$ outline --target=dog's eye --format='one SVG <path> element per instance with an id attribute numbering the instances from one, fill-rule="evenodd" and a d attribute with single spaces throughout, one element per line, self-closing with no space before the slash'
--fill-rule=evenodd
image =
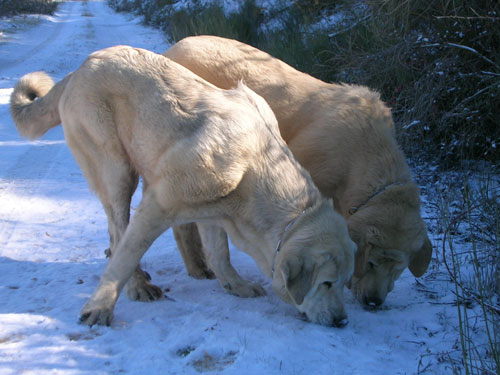
<path id="1" fill-rule="evenodd" d="M 328 288 L 326 289 L 330 289 L 331 288 L 333 284 L 332 283 L 327 281 L 327 282 L 322 283 Z"/>
<path id="2" fill-rule="evenodd" d="M 371 270 L 375 268 L 376 266 L 376 264 L 374 262 L 370 261 L 368 261 L 368 269 Z"/>

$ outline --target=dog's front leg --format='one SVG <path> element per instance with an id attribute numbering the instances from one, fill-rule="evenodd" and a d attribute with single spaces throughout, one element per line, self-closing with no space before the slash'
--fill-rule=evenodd
<path id="1" fill-rule="evenodd" d="M 81 311 L 80 322 L 91 326 L 95 324 L 104 325 L 109 325 L 112 319 L 114 306 L 124 285 L 133 274 L 144 254 L 156 238 L 170 226 L 170 221 L 165 211 L 156 203 L 153 192 L 145 194 L 142 201 L 119 242 L 103 274 L 96 290 Z"/>
<path id="2" fill-rule="evenodd" d="M 255 297 L 265 295 L 265 290 L 258 284 L 251 283 L 243 279 L 237 272 L 231 264 L 229 251 L 227 234 L 220 226 L 203 223 L 198 223 L 198 227 L 202 242 L 211 268 L 214 272 L 221 285 L 230 293 L 242 297 Z"/>
<path id="3" fill-rule="evenodd" d="M 151 277 L 148 272 L 141 269 L 139 264 L 127 283 L 126 282 L 125 289 L 126 293 L 130 300 L 134 301 L 138 301 L 147 302 L 158 300 L 162 297 L 162 292 L 161 288 L 151 283 Z M 108 259 L 112 256 L 111 249 L 107 249 L 105 253 Z"/>

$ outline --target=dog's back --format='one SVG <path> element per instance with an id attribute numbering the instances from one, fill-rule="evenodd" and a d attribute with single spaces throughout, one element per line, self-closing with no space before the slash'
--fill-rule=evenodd
<path id="1" fill-rule="evenodd" d="M 396 143 L 391 113 L 381 100 L 379 94 L 363 86 L 328 84 L 298 70 L 262 51 L 238 41 L 212 36 L 198 36 L 185 38 L 172 46 L 164 55 L 186 67 L 201 77 L 219 87 L 226 88 L 233 87 L 238 80 L 242 80 L 253 90 L 266 99 L 278 119 L 281 135 L 297 159 L 311 174 L 315 183 L 324 195 L 335 198 L 336 208 L 347 216 L 349 204 L 344 196 L 351 183 L 359 183 L 357 174 L 362 174 L 364 180 L 409 179 L 409 172 L 404 156 Z M 370 181 L 364 190 L 373 188 Z M 364 191 L 360 194 L 370 194 Z"/>
<path id="2" fill-rule="evenodd" d="M 279 136 L 276 119 L 266 102 L 242 84 L 232 90 L 222 90 L 204 81 L 184 67 L 161 56 L 140 49 L 118 46 L 93 53 L 73 75 L 66 88 L 61 108 L 61 116 L 69 144 L 76 149 L 83 145 L 80 140 L 90 136 L 95 141 L 85 143 L 85 147 L 92 145 L 105 146 L 115 158 L 127 160 L 133 168 L 148 181 L 156 181 L 169 174 L 169 181 L 177 181 L 163 186 L 166 196 L 174 196 L 186 201 L 201 200 L 212 200 L 228 194 L 239 184 L 249 164 L 262 149 L 270 132 Z M 80 150 L 87 153 L 91 150 Z"/>
<path id="3" fill-rule="evenodd" d="M 305 103 L 309 102 L 308 97 L 310 93 L 317 92 L 318 88 L 325 86 L 323 82 L 296 70 L 287 64 L 258 49 L 237 41 L 213 36 L 187 37 L 174 45 L 163 55 L 177 62 L 218 87 L 226 89 L 234 87 L 236 83 L 241 80 L 254 91 L 266 99 L 277 117 L 283 139 L 288 142 L 302 126 L 300 121 L 296 121 L 300 114 Z"/>

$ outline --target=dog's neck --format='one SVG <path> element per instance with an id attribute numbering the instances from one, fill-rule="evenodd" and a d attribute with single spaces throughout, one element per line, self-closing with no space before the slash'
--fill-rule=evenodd
<path id="1" fill-rule="evenodd" d="M 356 205 L 351 206 L 348 211 L 348 214 L 352 216 L 353 215 L 360 209 L 366 205 L 374 198 L 382 194 L 393 187 L 406 185 L 409 183 L 406 181 L 404 182 L 396 182 L 388 184 L 376 190 L 372 193 L 365 199 L 358 204 Z"/>
<path id="2" fill-rule="evenodd" d="M 275 269 L 276 259 L 281 249 L 282 245 L 286 239 L 287 233 L 292 227 L 295 222 L 300 219 L 300 218 L 306 211 L 306 209 L 304 209 L 299 216 L 296 217 L 289 221 L 282 233 L 278 241 L 274 254 L 272 262 L 271 274 L 271 278 L 274 279 L 274 273 Z"/>
<path id="3" fill-rule="evenodd" d="M 292 211 L 288 209 L 284 211 L 277 207 L 268 206 L 268 209 L 274 213 L 272 221 L 255 219 L 250 223 L 246 220 L 240 224 L 233 220 L 229 228 L 226 228 L 226 230 L 237 247 L 246 252 L 251 254 L 264 274 L 272 279 L 274 276 L 274 270 L 277 266 L 276 259 L 291 238 L 294 231 L 301 226 L 301 222 L 305 216 L 313 215 L 324 199 L 310 201 L 303 202 Z M 251 247 L 251 250 L 245 250 L 246 246 Z M 262 224 L 268 225 L 263 229 Z"/>
<path id="4" fill-rule="evenodd" d="M 348 218 L 353 215 L 368 204 L 374 199 L 395 187 L 410 184 L 412 183 L 410 176 L 409 175 L 397 176 L 387 176 L 387 179 L 374 180 L 372 184 L 356 184 L 358 188 L 352 188 L 340 203 L 341 207 L 341 211 L 344 217 Z"/>
<path id="5" fill-rule="evenodd" d="M 264 185 L 252 190 L 248 203 L 243 205 L 239 204 L 238 211 L 234 212 L 233 219 L 226 221 L 225 228 L 234 244 L 239 248 L 252 256 L 264 274 L 269 277 L 273 277 L 273 266 L 277 250 L 279 252 L 290 239 L 291 235 L 299 226 L 304 217 L 312 214 L 325 200 L 308 175 L 295 161 L 291 160 L 296 166 L 289 166 L 288 175 L 296 175 L 294 179 L 285 183 L 275 176 L 269 180 L 258 176 L 259 184 Z M 279 181 L 279 189 L 268 186 L 273 181 Z M 245 182 L 241 182 L 240 189 L 246 190 Z"/>
<path id="6" fill-rule="evenodd" d="M 337 208 L 345 218 L 348 218 L 368 203 L 375 197 L 396 186 L 408 184 L 412 182 L 409 168 L 401 151 L 397 150 L 389 159 L 374 157 L 369 160 L 361 160 L 358 164 L 352 167 L 358 172 L 350 177 L 343 190 L 336 197 L 339 204 Z"/>

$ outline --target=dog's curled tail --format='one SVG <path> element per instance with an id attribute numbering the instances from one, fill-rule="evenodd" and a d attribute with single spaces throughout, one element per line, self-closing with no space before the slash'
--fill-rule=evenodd
<path id="1" fill-rule="evenodd" d="M 10 108 L 11 114 L 18 130 L 21 135 L 31 140 L 39 138 L 50 129 L 61 123 L 58 107 L 60 98 L 69 76 L 62 81 L 55 85 L 53 80 L 44 72 L 34 72 L 25 75 L 18 81 L 11 95 L 10 102 Z"/>

